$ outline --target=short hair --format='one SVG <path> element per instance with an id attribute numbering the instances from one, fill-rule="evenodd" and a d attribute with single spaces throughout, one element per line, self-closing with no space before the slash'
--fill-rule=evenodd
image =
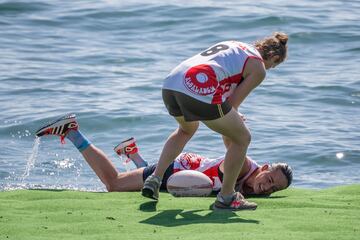
<path id="1" fill-rule="evenodd" d="M 277 170 L 279 169 L 284 174 L 287 179 L 288 184 L 287 185 L 285 188 L 289 187 L 291 185 L 293 178 L 293 172 L 291 167 L 286 163 L 272 163 L 270 166 L 270 171 L 273 170 Z"/>

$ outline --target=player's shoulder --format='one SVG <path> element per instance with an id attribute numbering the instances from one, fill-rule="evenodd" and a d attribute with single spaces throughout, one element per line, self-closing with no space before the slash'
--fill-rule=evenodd
<path id="1" fill-rule="evenodd" d="M 258 78 L 262 80 L 263 79 L 266 77 L 266 69 L 262 59 L 250 57 L 247 61 L 245 72 L 245 74 L 248 73 L 252 73 L 252 74 L 257 76 Z"/>
<path id="2" fill-rule="evenodd" d="M 253 165 L 260 166 L 254 159 L 247 155 L 246 158 L 246 160 L 249 164 Z"/>

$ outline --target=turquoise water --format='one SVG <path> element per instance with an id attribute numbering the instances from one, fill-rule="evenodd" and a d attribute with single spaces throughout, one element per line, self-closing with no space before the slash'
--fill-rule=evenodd
<path id="1" fill-rule="evenodd" d="M 141 154 L 150 162 L 156 162 L 166 138 L 176 128 L 176 123 L 167 113 L 162 103 L 161 92 L 162 81 L 171 69 L 183 60 L 222 40 L 235 39 L 246 42 L 252 42 L 275 31 L 283 31 L 289 34 L 289 59 L 277 69 L 269 71 L 266 80 L 246 100 L 239 110 L 247 117 L 247 124 L 252 134 L 252 141 L 248 154 L 261 164 L 282 161 L 288 162 L 294 169 L 294 187 L 320 188 L 360 182 L 360 1 L 354 1 L 264 1 L 218 1 L 212 0 L 194 1 L 185 4 L 181 1 L 59 1 L 0 1 L 0 2 L 0 190 L 35 187 L 44 188 L 59 188 L 103 191 L 103 186 L 71 143 L 61 145 L 59 139 L 50 137 L 35 141 L 34 132 L 43 124 L 66 113 L 72 112 L 77 114 L 82 132 L 96 145 L 106 152 L 120 170 L 125 171 L 125 167 L 112 150 L 115 145 L 132 135 L 137 139 Z M 197 134 L 185 149 L 211 157 L 217 157 L 225 153 L 220 137 L 201 125 Z"/>

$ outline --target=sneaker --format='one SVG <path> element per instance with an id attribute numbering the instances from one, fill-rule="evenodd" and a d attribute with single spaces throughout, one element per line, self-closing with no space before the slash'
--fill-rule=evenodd
<path id="1" fill-rule="evenodd" d="M 62 117 L 59 119 L 39 129 L 36 133 L 36 137 L 41 137 L 47 135 L 53 135 L 60 136 L 61 142 L 61 143 L 65 143 L 65 141 L 64 140 L 67 134 L 70 130 L 78 130 L 78 124 L 76 120 L 76 116 L 75 114 L 71 114 Z"/>
<path id="2" fill-rule="evenodd" d="M 136 144 L 136 140 L 132 137 L 122 142 L 115 147 L 114 150 L 119 156 L 124 155 L 126 155 L 128 158 L 129 156 L 129 154 L 133 154 L 138 153 L 138 148 Z"/>
<path id="3" fill-rule="evenodd" d="M 231 201 L 229 203 L 225 203 L 224 199 L 222 197 L 219 193 L 213 207 L 214 210 L 229 210 L 233 211 L 246 210 L 254 210 L 257 208 L 257 204 L 252 202 L 248 202 L 240 192 L 235 192 L 233 196 Z"/>
<path id="4" fill-rule="evenodd" d="M 159 190 L 161 185 L 161 181 L 159 177 L 152 175 L 150 175 L 145 181 L 142 190 L 142 196 L 154 199 L 154 200 L 158 200 L 159 196 Z"/>

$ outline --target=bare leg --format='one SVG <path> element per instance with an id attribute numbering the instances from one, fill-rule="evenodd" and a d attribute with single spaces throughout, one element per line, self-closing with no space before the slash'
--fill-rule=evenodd
<path id="1" fill-rule="evenodd" d="M 96 174 L 105 185 L 108 191 L 133 191 L 140 190 L 143 184 L 142 174 L 143 168 L 139 169 L 126 173 L 119 173 L 115 166 L 113 164 L 108 158 L 103 151 L 91 144 L 86 149 L 81 152 L 83 156 L 87 162 Z"/>
<path id="2" fill-rule="evenodd" d="M 225 136 L 227 140 L 230 139 L 231 141 L 228 146 L 227 152 L 225 156 L 224 165 L 224 175 L 223 184 L 221 190 L 221 194 L 224 196 L 228 195 L 234 192 L 236 180 L 239 174 L 245 158 L 247 149 L 250 142 L 251 136 L 243 121 L 235 109 L 233 109 L 223 117 L 219 119 L 207 121 L 203 121 L 209 128 Z"/>
<path id="3" fill-rule="evenodd" d="M 118 174 L 117 178 L 112 181 L 112 184 L 106 189 L 110 192 L 116 191 L 117 192 L 121 192 L 138 191 L 142 188 L 144 183 L 143 180 L 143 174 L 144 168 L 138 168 L 140 169 L 136 169 L 129 172 L 123 172 Z"/>
<path id="4" fill-rule="evenodd" d="M 113 164 L 107 157 L 103 151 L 91 144 L 88 148 L 81 152 L 83 156 L 87 162 L 94 171 L 96 174 L 105 185 L 113 179 L 117 177 L 118 173 L 119 173 L 116 168 Z"/>
<path id="5" fill-rule="evenodd" d="M 222 137 L 223 139 L 224 144 L 227 150 L 230 146 L 232 141 L 231 140 L 231 139 L 223 135 Z"/>
<path id="6" fill-rule="evenodd" d="M 162 178 L 166 170 L 169 166 L 174 160 L 182 151 L 187 142 L 189 141 L 196 131 L 198 129 L 199 123 L 198 121 L 186 122 L 183 116 L 179 117 L 175 117 L 180 126 L 170 135 L 165 144 L 161 153 L 158 164 L 155 170 L 154 175 L 158 177 Z"/>

